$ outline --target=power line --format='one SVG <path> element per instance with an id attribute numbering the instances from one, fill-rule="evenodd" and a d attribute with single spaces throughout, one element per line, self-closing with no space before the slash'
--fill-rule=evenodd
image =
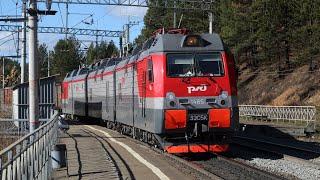
<path id="1" fill-rule="evenodd" d="M 7 38 L 16 33 L 18 32 L 15 32 L 17 31 L 13 32 L 10 34 L 0 39 L 0 41 Z"/>
<path id="2" fill-rule="evenodd" d="M 65 27 L 62 15 L 62 10 L 61 12 L 60 4 L 58 4 L 59 14 L 60 12 L 60 17 L 62 22 L 62 26 Z"/>
<path id="3" fill-rule="evenodd" d="M 0 44 L 0 47 L 10 41 L 14 39 L 11 39 L 13 38 L 9 39 L 4 42 Z"/>

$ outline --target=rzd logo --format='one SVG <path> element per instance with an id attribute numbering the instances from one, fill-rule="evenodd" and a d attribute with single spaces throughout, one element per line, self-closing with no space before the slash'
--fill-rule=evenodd
<path id="1" fill-rule="evenodd" d="M 193 92 L 197 92 L 201 91 L 202 92 L 207 91 L 207 85 L 202 85 L 198 86 L 191 86 L 187 87 L 189 95 L 190 94 Z"/>

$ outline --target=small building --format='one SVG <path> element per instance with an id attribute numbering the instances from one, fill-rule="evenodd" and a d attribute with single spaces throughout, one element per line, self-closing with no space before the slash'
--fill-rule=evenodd
<path id="1" fill-rule="evenodd" d="M 40 79 L 39 88 L 39 118 L 42 120 L 46 120 L 50 119 L 53 114 L 53 109 L 56 105 L 58 99 L 57 92 L 59 92 L 59 86 L 56 86 L 56 76 L 51 76 L 49 77 L 42 78 Z M 12 103 L 13 111 L 13 119 L 16 120 L 25 120 L 29 118 L 29 86 L 28 82 L 20 84 L 19 84 L 13 87 L 12 90 L 13 91 L 12 95 L 12 99 L 13 105 Z"/>

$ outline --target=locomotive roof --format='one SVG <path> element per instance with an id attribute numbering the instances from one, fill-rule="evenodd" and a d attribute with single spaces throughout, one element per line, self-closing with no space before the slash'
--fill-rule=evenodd
<path id="1" fill-rule="evenodd" d="M 152 38 L 151 38 L 144 43 L 142 47 L 141 46 L 133 50 L 132 56 L 121 58 L 109 58 L 97 63 L 93 64 L 89 67 L 89 73 L 98 69 L 104 69 L 116 65 L 119 67 L 123 66 L 128 63 L 135 61 L 149 55 L 150 54 L 160 52 L 197 52 L 220 51 L 224 51 L 224 45 L 219 35 L 215 33 L 211 34 L 206 33 L 198 36 L 207 43 L 203 46 L 195 47 L 189 47 L 184 45 L 186 38 L 194 35 L 176 34 L 159 34 Z"/>
<path id="2" fill-rule="evenodd" d="M 152 45 L 151 45 L 149 49 L 150 53 L 153 52 L 157 52 L 188 51 L 220 51 L 224 50 L 223 42 L 218 34 L 214 33 L 215 34 L 201 34 L 199 37 L 208 42 L 208 45 L 199 47 L 188 47 L 184 46 L 184 43 L 185 39 L 190 35 L 176 34 L 158 34 L 155 38 Z"/>

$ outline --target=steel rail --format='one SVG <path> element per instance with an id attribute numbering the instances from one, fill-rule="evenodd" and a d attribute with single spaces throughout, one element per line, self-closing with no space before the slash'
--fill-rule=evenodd
<path id="1" fill-rule="evenodd" d="M 269 147 L 272 146 L 279 147 L 283 149 L 283 151 L 287 152 L 288 153 L 282 153 L 278 151 L 268 149 L 260 148 L 259 147 L 259 146 L 246 145 L 238 141 L 234 141 L 233 144 L 235 144 L 247 147 L 248 148 L 255 149 L 261 151 L 263 151 L 283 156 L 284 159 L 298 161 L 302 162 L 309 165 L 315 165 L 319 166 L 320 165 L 319 163 L 315 163 L 308 160 L 304 159 L 291 155 L 289 155 L 288 151 L 285 151 L 290 149 L 292 150 L 300 152 L 313 154 L 318 156 L 319 158 L 320 156 L 320 151 L 316 151 L 308 149 L 301 148 L 288 145 L 281 144 L 268 141 L 255 139 L 253 138 L 238 136 L 234 136 L 234 138 L 239 139 L 245 140 L 247 142 L 255 143 L 259 145 L 269 145 Z"/>
<path id="2" fill-rule="evenodd" d="M 227 163 L 230 164 L 237 166 L 244 169 L 250 170 L 250 171 L 260 175 L 261 176 L 265 177 L 265 178 L 277 180 L 282 180 L 287 179 L 279 175 L 275 174 L 272 173 L 264 170 L 259 169 L 250 165 L 249 164 L 238 161 L 224 156 L 219 154 L 213 153 L 217 158 L 218 159 Z"/>

